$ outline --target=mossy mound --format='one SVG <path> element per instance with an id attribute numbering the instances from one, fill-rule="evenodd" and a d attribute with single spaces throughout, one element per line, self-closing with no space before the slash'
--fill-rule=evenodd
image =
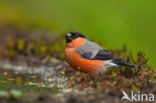
<path id="1" fill-rule="evenodd" d="M 148 60 L 143 52 L 138 52 L 137 56 L 133 56 L 132 52 L 128 51 L 124 45 L 122 49 L 108 49 L 111 51 L 117 56 L 124 58 L 127 62 L 134 63 L 141 66 L 141 68 L 120 67 L 112 68 L 108 69 L 108 71 L 97 75 L 90 75 L 75 71 L 66 64 L 64 60 L 64 50 L 65 42 L 63 36 L 58 36 L 54 33 L 50 31 L 36 29 L 30 30 L 25 30 L 27 29 L 20 30 L 16 28 L 0 28 L 0 44 L 1 42 L 0 51 L 0 61 L 8 60 L 9 62 L 13 64 L 17 62 L 21 61 L 30 66 L 43 65 L 49 66 L 53 66 L 55 73 L 55 77 L 62 78 L 66 78 L 66 87 L 54 89 L 59 91 L 59 93 L 55 92 L 55 93 L 48 89 L 42 88 L 42 90 L 38 92 L 34 91 L 30 92 L 32 88 L 26 89 L 22 89 L 21 86 L 18 87 L 12 86 L 19 83 L 17 83 L 15 81 L 5 85 L 12 85 L 11 89 L 5 93 L 9 95 L 6 99 L 0 95 L 0 102 L 8 103 L 12 100 L 16 102 L 23 103 L 27 102 L 46 103 L 53 102 L 53 103 L 57 102 L 62 103 L 92 103 L 99 102 L 104 103 L 102 102 L 111 103 L 119 103 L 122 96 L 122 91 L 126 91 L 128 94 L 132 91 L 136 92 L 140 91 L 144 93 L 152 93 L 156 96 L 156 71 L 151 67 L 147 63 Z M 32 75 L 26 74 L 22 74 L 18 75 L 14 74 L 14 77 L 19 77 L 21 81 L 30 80 L 24 78 L 28 78 Z M 41 82 L 45 81 L 42 79 L 36 79 L 33 81 Z M 1 74 L 7 71 L 0 67 Z M 22 94 L 16 98 L 14 95 Z M 23 96 L 23 92 L 26 92 L 26 95 Z M 11 94 L 13 89 L 14 93 L 15 94 Z M 3 76 L 4 78 L 8 78 L 7 76 Z M 49 91 L 45 93 L 44 90 Z M 31 98 L 28 100 L 24 98 Z M 40 78 L 39 74 L 37 78 Z M 7 72 L 12 72 L 11 70 Z M 53 79 L 53 75 L 51 78 Z M 2 90 L 1 86 L 0 90 Z M 65 82 L 58 82 L 63 83 Z M 60 84 L 58 85 L 64 85 Z"/>

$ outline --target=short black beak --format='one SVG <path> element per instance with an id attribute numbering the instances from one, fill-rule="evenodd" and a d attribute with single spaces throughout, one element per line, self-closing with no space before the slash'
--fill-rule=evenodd
<path id="1" fill-rule="evenodd" d="M 70 43 L 72 40 L 72 38 L 66 35 L 65 38 L 66 39 L 66 43 Z"/>

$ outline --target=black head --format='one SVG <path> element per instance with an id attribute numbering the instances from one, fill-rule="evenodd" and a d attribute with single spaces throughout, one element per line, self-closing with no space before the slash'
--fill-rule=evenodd
<path id="1" fill-rule="evenodd" d="M 66 43 L 69 43 L 73 40 L 79 37 L 86 38 L 86 37 L 81 34 L 77 32 L 68 32 L 70 33 L 66 34 L 65 39 L 66 39 Z"/>

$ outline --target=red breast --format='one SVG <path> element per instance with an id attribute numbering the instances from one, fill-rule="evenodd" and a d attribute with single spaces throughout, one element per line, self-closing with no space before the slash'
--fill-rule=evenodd
<path id="1" fill-rule="evenodd" d="M 66 60 L 70 66 L 74 69 L 79 70 L 86 73 L 90 73 L 91 74 L 96 72 L 100 70 L 100 68 L 101 70 L 104 64 L 104 62 L 100 60 L 91 60 L 82 58 L 76 51 L 76 49 L 80 47 L 85 42 L 85 38 L 82 38 L 80 37 L 74 40 L 70 43 L 66 44 L 65 52 L 65 56 Z"/>

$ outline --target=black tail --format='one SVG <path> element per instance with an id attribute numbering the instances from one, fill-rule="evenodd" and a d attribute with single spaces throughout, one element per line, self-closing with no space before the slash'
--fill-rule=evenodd
<path id="1" fill-rule="evenodd" d="M 132 64 L 128 63 L 121 59 L 113 59 L 112 62 L 120 66 L 124 66 L 135 67 L 139 67 L 135 64 Z"/>

